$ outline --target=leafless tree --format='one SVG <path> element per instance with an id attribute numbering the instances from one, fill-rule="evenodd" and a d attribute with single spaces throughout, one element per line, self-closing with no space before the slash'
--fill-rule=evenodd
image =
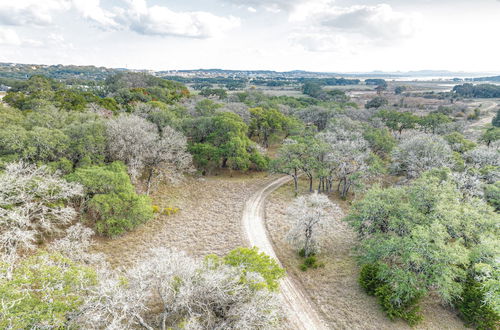
<path id="1" fill-rule="evenodd" d="M 224 104 L 222 108 L 218 109 L 218 112 L 231 112 L 236 114 L 240 116 L 247 125 L 250 124 L 251 119 L 251 115 L 249 109 L 249 107 L 243 103 L 233 102 L 228 103 Z"/>
<path id="2" fill-rule="evenodd" d="M 239 268 L 213 263 L 209 261 L 200 261 L 190 258 L 182 253 L 164 249 L 153 250 L 153 256 L 137 266 L 131 276 L 133 282 L 146 282 L 151 292 L 157 294 L 160 298 L 162 309 L 160 316 L 160 328 L 165 329 L 184 320 L 197 323 L 204 329 L 262 329 L 271 328 L 279 318 L 278 300 L 275 294 L 267 290 L 256 290 L 250 287 L 247 281 L 242 280 L 242 276 L 254 277 L 259 275 L 253 273 L 243 274 Z"/>
<path id="3" fill-rule="evenodd" d="M 187 152 L 187 139 L 183 134 L 167 126 L 164 127 L 162 137 L 156 140 L 150 151 L 146 156 L 144 161 L 147 172 L 147 177 L 146 181 L 147 187 L 147 193 L 149 193 L 154 178 L 163 179 L 167 179 L 171 181 L 175 181 L 181 178 L 183 173 L 192 171 L 192 158 L 191 154 Z"/>
<path id="4" fill-rule="evenodd" d="M 328 191 L 331 191 L 334 179 L 338 181 L 337 189 L 340 193 L 342 197 L 345 197 L 353 185 L 357 183 L 362 178 L 368 175 L 367 166 L 367 162 L 370 155 L 370 150 L 367 143 L 359 132 L 355 131 L 349 131 L 339 127 L 335 127 L 335 129 L 329 130 L 319 135 L 320 139 L 324 141 L 328 147 L 327 151 L 323 158 L 323 174 L 320 180 L 327 180 Z"/>
<path id="5" fill-rule="evenodd" d="M 182 134 L 167 126 L 162 128 L 162 134 L 160 137 L 157 127 L 153 124 L 142 118 L 134 115 L 123 115 L 107 122 L 108 146 L 108 151 L 111 158 L 115 160 L 121 160 L 128 166 L 130 175 L 135 182 L 143 172 L 147 169 L 147 191 L 149 192 L 154 176 L 166 177 L 173 179 L 181 177 L 184 172 L 190 170 L 191 166 L 191 157 L 187 150 L 187 143 L 186 139 Z"/>
<path id="6" fill-rule="evenodd" d="M 15 256 L 18 251 L 33 249 L 37 240 L 47 235 L 52 235 L 60 231 L 62 226 L 71 222 L 77 216 L 74 208 L 68 205 L 67 201 L 77 196 L 81 196 L 83 190 L 80 184 L 69 183 L 62 179 L 58 175 L 51 172 L 44 166 L 39 167 L 21 162 L 8 164 L 4 173 L 0 174 L 0 252 L 7 256 Z"/>
<path id="7" fill-rule="evenodd" d="M 392 166 L 395 171 L 399 173 L 403 173 L 409 178 L 416 178 L 422 173 L 433 168 L 448 167 L 452 165 L 452 150 L 446 141 L 441 137 L 436 135 L 414 132 L 409 132 L 403 136 L 400 144 L 395 149 L 392 154 L 393 163 Z"/>
<path id="8" fill-rule="evenodd" d="M 288 216 L 295 221 L 287 236 L 287 240 L 298 250 L 303 251 L 305 258 L 318 252 L 321 244 L 321 240 L 325 238 L 326 234 L 333 225 L 333 219 L 342 215 L 340 208 L 329 200 L 327 196 L 316 193 L 312 193 L 314 194 L 297 197 L 288 210 Z"/>
<path id="9" fill-rule="evenodd" d="M 481 170 L 481 179 L 488 183 L 493 183 L 500 180 L 500 153 L 498 148 L 489 148 L 485 146 L 480 146 L 476 148 L 465 153 L 464 157 L 468 165 L 473 168 L 477 170 Z"/>
<path id="10" fill-rule="evenodd" d="M 128 329 L 141 326 L 147 329 L 159 328 L 164 329 L 175 327 L 185 324 L 192 329 L 270 329 L 275 327 L 280 319 L 279 301 L 276 294 L 265 289 L 257 290 L 249 285 L 243 277 L 259 276 L 253 273 L 244 273 L 239 268 L 225 265 L 208 260 L 202 261 L 191 258 L 183 253 L 166 249 L 155 249 L 142 262 L 124 273 L 122 278 L 101 272 L 99 283 L 92 291 L 79 312 L 73 316 L 72 323 L 92 329 Z M 149 306 L 155 306 L 154 310 Z"/>
<path id="11" fill-rule="evenodd" d="M 136 180 L 144 167 L 144 161 L 147 155 L 158 138 L 157 128 L 151 123 L 140 117 L 133 115 L 122 115 L 114 119 L 107 121 L 108 149 L 109 154 L 112 159 L 122 161 L 128 166 L 129 172 L 133 180 Z"/>

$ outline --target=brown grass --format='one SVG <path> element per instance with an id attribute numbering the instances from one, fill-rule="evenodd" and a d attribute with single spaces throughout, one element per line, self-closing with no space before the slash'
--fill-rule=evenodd
<path id="1" fill-rule="evenodd" d="M 243 245 L 241 226 L 241 216 L 245 202 L 256 189 L 269 179 L 265 174 L 258 173 L 241 175 L 237 173 L 232 173 L 232 177 L 224 173 L 217 176 L 202 178 L 188 178 L 178 186 L 163 186 L 152 196 L 154 204 L 163 207 L 177 207 L 181 210 L 173 215 L 159 215 L 153 220 L 118 238 L 112 239 L 98 238 L 94 250 L 105 254 L 112 266 L 129 266 L 147 255 L 150 248 L 167 247 L 185 251 L 192 256 L 202 256 L 213 253 L 220 255 L 225 254 L 234 248 Z"/>
<path id="2" fill-rule="evenodd" d="M 311 299 L 318 307 L 329 327 L 333 329 L 411 329 L 404 321 L 390 321 L 380 308 L 375 298 L 369 296 L 364 293 L 357 282 L 359 271 L 353 251 L 357 239 L 355 233 L 340 218 L 335 225 L 335 231 L 330 236 L 319 256 L 319 260 L 326 264 L 323 268 L 313 269 L 303 272 L 299 270 L 301 260 L 284 239 L 289 227 L 289 223 L 286 218 L 286 210 L 293 198 L 293 189 L 290 184 L 282 187 L 272 194 L 266 206 L 267 227 L 279 258 L 287 270 L 288 274 L 295 277 L 302 285 L 308 293 Z M 425 319 L 415 329 L 464 329 L 463 324 L 453 313 L 440 305 L 436 299 L 427 299 L 422 305 Z M 332 196 L 332 199 L 347 213 L 350 203 Z M 304 181 L 300 187 L 305 190 L 306 185 Z"/>

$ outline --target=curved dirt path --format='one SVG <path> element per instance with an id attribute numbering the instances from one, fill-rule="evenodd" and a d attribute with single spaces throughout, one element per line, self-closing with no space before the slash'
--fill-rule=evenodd
<path id="1" fill-rule="evenodd" d="M 290 177 L 282 177 L 264 186 L 251 196 L 247 201 L 244 208 L 242 219 L 243 228 L 246 239 L 250 246 L 255 246 L 279 262 L 267 232 L 264 219 L 265 217 L 264 207 L 267 196 L 282 185 L 289 181 Z M 280 288 L 285 304 L 285 308 L 288 312 L 288 318 L 295 329 L 313 330 L 318 329 L 327 329 L 323 322 L 308 299 L 293 279 L 287 276 L 280 281 Z"/>
<path id="2" fill-rule="evenodd" d="M 485 126 L 485 125 L 489 124 L 496 115 L 496 112 L 492 111 L 491 110 L 496 108 L 499 104 L 498 102 L 494 101 L 487 101 L 488 106 L 479 109 L 483 112 L 487 112 L 487 116 L 469 125 L 469 129 L 475 127 Z M 475 103 L 478 104 L 480 103 Z"/>

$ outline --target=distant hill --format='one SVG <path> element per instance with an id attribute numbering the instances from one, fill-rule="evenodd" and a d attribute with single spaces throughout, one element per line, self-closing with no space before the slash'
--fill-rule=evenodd
<path id="1" fill-rule="evenodd" d="M 402 72 L 403 71 L 389 72 L 380 71 L 364 72 L 336 73 L 334 72 L 314 72 L 299 70 L 295 70 L 283 72 L 268 70 L 230 70 L 213 68 L 213 69 L 179 70 L 163 70 L 159 71 L 147 70 L 134 70 L 123 68 L 110 68 L 91 66 L 63 65 L 26 64 L 10 63 L 0 63 L 0 79 L 27 79 L 32 76 L 37 74 L 42 75 L 59 80 L 84 80 L 101 81 L 113 74 L 126 71 L 145 72 L 159 77 L 220 78 L 255 79 L 259 78 L 266 79 L 317 79 L 342 78 L 399 78 L 406 77 L 410 78 L 427 77 L 455 77 L 468 78 L 465 80 L 484 81 L 500 81 L 500 76 L 492 77 L 474 78 L 487 75 L 488 73 L 478 74 L 480 73 L 454 72 L 443 70 L 426 70 Z"/>
<path id="2" fill-rule="evenodd" d="M 97 81 L 106 79 L 110 75 L 124 70 L 122 69 L 112 69 L 101 67 L 90 66 L 58 65 L 19 64 L 15 63 L 0 63 L 0 78 L 9 79 L 27 79 L 34 75 L 43 75 L 54 79 L 61 80 L 75 79 L 84 80 L 97 80 Z"/>

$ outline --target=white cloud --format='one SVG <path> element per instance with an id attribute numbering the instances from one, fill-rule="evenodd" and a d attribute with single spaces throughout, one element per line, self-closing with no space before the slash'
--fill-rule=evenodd
<path id="1" fill-rule="evenodd" d="M 240 26 L 240 19 L 232 16 L 226 17 L 219 16 L 206 12 L 197 11 L 189 12 L 175 12 L 164 6 L 154 6 L 148 7 L 145 0 L 130 0 L 128 9 L 117 9 L 115 20 L 123 27 L 144 35 L 175 36 L 198 38 L 207 38 L 217 36 L 228 30 Z"/>
<path id="2" fill-rule="evenodd" d="M 292 33 L 289 37 L 290 41 L 294 44 L 299 45 L 303 48 L 309 51 L 316 52 L 344 52 L 347 50 L 352 49 L 352 39 L 349 39 L 344 36 L 336 34 L 329 34 L 313 32 L 302 32 L 298 33 Z"/>
<path id="3" fill-rule="evenodd" d="M 0 45 L 16 45 L 16 46 L 21 44 L 21 40 L 17 33 L 14 30 L 5 28 L 0 28 Z"/>
<path id="4" fill-rule="evenodd" d="M 332 0 L 326 0 L 297 6 L 289 17 L 291 23 L 296 24 L 297 28 L 291 36 L 291 42 L 302 45 L 306 50 L 317 51 L 326 51 L 339 49 L 339 40 L 350 40 L 346 43 L 342 43 L 343 47 L 349 47 L 353 49 L 360 48 L 369 44 L 373 46 L 382 46 L 412 37 L 416 32 L 420 24 L 420 18 L 418 14 L 412 13 L 401 13 L 394 10 L 390 5 L 382 4 L 372 6 L 358 5 L 347 7 L 334 6 Z"/>
<path id="5" fill-rule="evenodd" d="M 104 9 L 100 5 L 100 0 L 73 0 L 73 6 L 82 17 L 91 21 L 95 23 L 100 27 L 105 28 L 115 28 L 119 25 L 114 21 L 114 14 Z"/>
<path id="6" fill-rule="evenodd" d="M 207 38 L 217 36 L 240 25 L 240 19 L 232 16 L 226 17 L 216 15 L 208 12 L 196 11 L 176 12 L 164 6 L 156 5 L 149 7 L 146 0 L 123 0 L 120 6 L 107 10 L 101 6 L 100 0 L 48 0 L 44 1 L 36 0 L 0 0 L 0 25 L 34 26 L 46 26 L 53 25 L 55 13 L 59 11 L 68 12 L 71 8 L 80 17 L 93 23 L 96 27 L 108 30 L 128 30 L 145 35 L 172 36 L 196 38 Z"/>
<path id="7" fill-rule="evenodd" d="M 0 24 L 9 25 L 33 25 L 42 26 L 51 24 L 53 20 L 53 16 L 54 12 L 68 9 L 70 4 L 68 0 L 48 0 L 44 1 L 34 0 L 0 0 Z"/>
<path id="8" fill-rule="evenodd" d="M 39 41 L 38 41 L 30 39 L 24 39 L 19 36 L 15 30 L 8 28 L 0 27 L 0 45 L 11 46 L 19 46 L 23 45 L 34 46 L 40 46 L 43 44 Z"/>
<path id="9" fill-rule="evenodd" d="M 236 5 L 255 8 L 257 7 L 261 7 L 268 11 L 272 12 L 291 11 L 298 4 L 306 2 L 314 2 L 318 0 L 225 0 L 225 1 Z"/>

